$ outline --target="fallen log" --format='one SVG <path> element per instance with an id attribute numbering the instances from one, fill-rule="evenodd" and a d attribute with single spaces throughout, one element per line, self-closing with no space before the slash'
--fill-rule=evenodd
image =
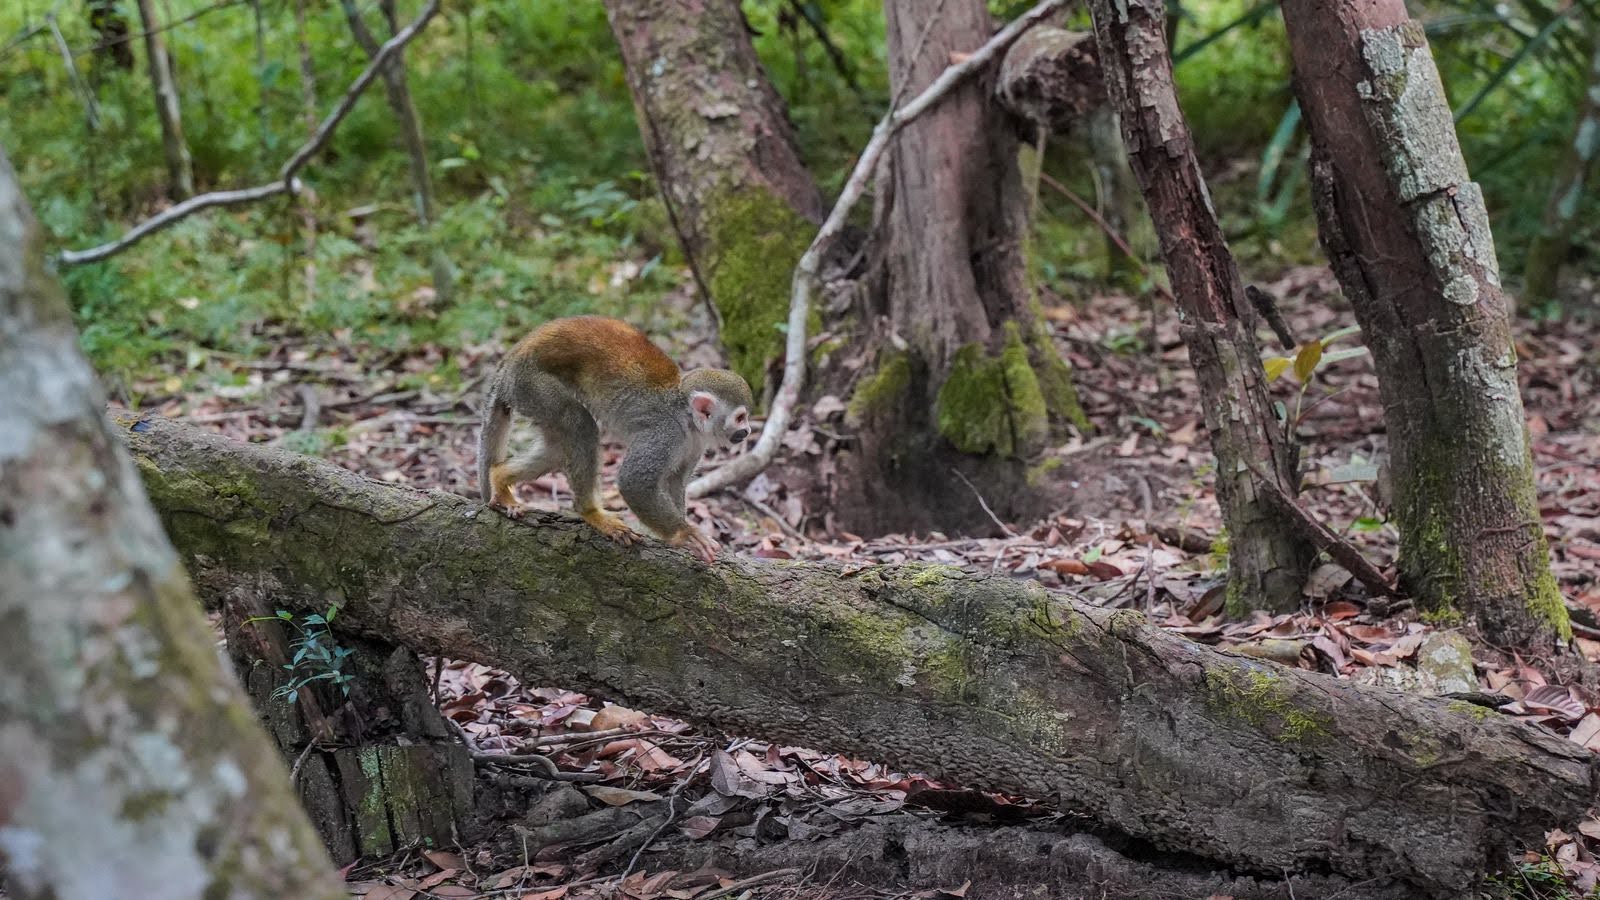
<path id="1" fill-rule="evenodd" d="M 574 519 L 543 515 L 515 523 L 465 498 L 378 483 L 323 462 L 158 420 L 120 420 L 151 497 L 203 596 L 220 596 L 232 586 L 267 584 L 281 603 L 319 609 L 337 600 L 342 626 L 416 650 L 500 666 L 531 682 L 575 687 L 726 730 L 870 757 L 960 784 L 1055 800 L 1095 831 L 1195 864 L 1280 878 L 1299 872 L 1366 883 L 1355 897 L 1398 886 L 1418 895 L 1456 897 L 1515 848 L 1538 845 L 1546 828 L 1574 823 L 1595 799 L 1594 756 L 1550 732 L 1477 707 L 1353 684 L 1203 647 L 1155 628 L 1134 611 L 1098 609 L 1047 593 L 1034 582 L 966 575 L 948 566 L 888 566 L 851 570 L 794 562 L 728 559 L 710 568 L 659 544 L 622 550 Z"/>

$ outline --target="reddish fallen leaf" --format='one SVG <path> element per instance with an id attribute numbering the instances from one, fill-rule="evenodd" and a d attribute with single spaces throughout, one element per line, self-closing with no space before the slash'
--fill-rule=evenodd
<path id="1" fill-rule="evenodd" d="M 463 858 L 459 853 L 440 850 L 426 850 L 422 853 L 428 860 L 440 869 L 451 869 L 460 870 L 466 868 Z"/>
<path id="2" fill-rule="evenodd" d="M 1043 561 L 1037 567 L 1065 575 L 1087 575 L 1091 571 L 1087 565 L 1076 559 L 1057 558 Z"/>
<path id="3" fill-rule="evenodd" d="M 552 889 L 523 894 L 518 900 L 562 900 L 566 895 L 568 891 L 568 887 L 562 886 Z"/>
<path id="4" fill-rule="evenodd" d="M 756 549 L 753 554 L 756 558 L 762 558 L 788 560 L 794 559 L 794 555 L 782 549 L 761 547 Z"/>
<path id="5" fill-rule="evenodd" d="M 700 840 L 712 834 L 721 822 L 721 816 L 694 816 L 686 818 L 679 823 L 679 831 L 692 840 Z"/>
<path id="6" fill-rule="evenodd" d="M 1578 831 L 1586 836 L 1600 841 L 1600 819 L 1594 818 L 1590 818 L 1585 820 L 1579 824 Z"/>
<path id="7" fill-rule="evenodd" d="M 1339 621 L 1357 616 L 1363 609 L 1354 603 L 1342 600 L 1327 603 L 1323 610 L 1323 615 L 1331 621 Z"/>
<path id="8" fill-rule="evenodd" d="M 428 890 L 429 897 L 462 898 L 476 898 L 481 895 L 477 890 L 458 885 L 445 885 Z"/>
<path id="9" fill-rule="evenodd" d="M 1102 559 L 1086 564 L 1090 574 L 1101 581 L 1122 577 L 1125 573 L 1117 566 Z"/>
<path id="10" fill-rule="evenodd" d="M 627 727 L 646 727 L 648 715 L 625 707 L 610 705 L 596 713 L 590 724 L 590 731 L 608 731 L 616 728 Z"/>
<path id="11" fill-rule="evenodd" d="M 1586 709 L 1583 703 L 1572 696 L 1572 692 L 1566 687 L 1550 685 L 1541 685 L 1529 691 L 1522 700 L 1525 707 L 1532 711 L 1546 711 L 1556 713 L 1569 720 L 1578 720 L 1585 715 Z"/>
<path id="12" fill-rule="evenodd" d="M 409 900 L 417 896 L 417 891 L 409 888 L 385 884 L 377 887 L 365 894 L 365 900 Z"/>

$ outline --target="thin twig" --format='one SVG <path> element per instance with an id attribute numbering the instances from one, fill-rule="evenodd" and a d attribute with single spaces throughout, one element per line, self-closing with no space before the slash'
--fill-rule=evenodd
<path id="1" fill-rule="evenodd" d="M 317 744 L 314 740 L 309 742 L 300 754 L 293 765 L 291 771 L 291 785 L 296 784 L 299 773 L 308 756 L 317 748 Z"/>
<path id="2" fill-rule="evenodd" d="M 617 884 L 621 885 L 634 870 L 641 856 L 665 830 L 676 820 L 678 813 L 676 802 L 681 792 L 695 777 L 706 755 L 702 750 L 688 770 L 687 775 L 675 785 L 668 795 L 668 813 L 665 819 L 640 845 L 635 851 L 625 869 L 617 879 Z"/>
<path id="3" fill-rule="evenodd" d="M 1122 234 L 1113 226 L 1090 204 L 1062 183 L 1048 174 L 1040 171 L 1040 180 L 1070 201 L 1089 217 L 1102 231 L 1138 268 L 1141 274 L 1153 284 L 1155 291 L 1168 301 L 1175 302 L 1175 298 L 1168 288 L 1153 279 L 1152 274 L 1147 264 L 1136 254 Z"/>
<path id="4" fill-rule="evenodd" d="M 772 519 L 779 529 L 790 537 L 802 542 L 807 542 L 805 536 L 797 529 L 785 521 L 782 515 L 768 504 L 752 497 L 747 492 L 743 492 L 739 495 L 741 500 L 759 513 Z"/>
<path id="5" fill-rule="evenodd" d="M 1348 571 L 1370 591 L 1379 596 L 1404 597 L 1403 593 L 1391 582 L 1351 543 L 1322 524 L 1279 484 L 1264 474 L 1254 465 L 1250 463 L 1250 469 L 1257 476 L 1256 485 L 1265 490 L 1267 499 L 1273 503 L 1301 533 L 1303 537 Z"/>
<path id="6" fill-rule="evenodd" d="M 1016 533 L 1008 526 L 998 518 L 977 488 L 966 476 L 953 466 L 950 471 L 967 486 L 977 500 L 983 510 L 988 516 L 1002 531 L 1008 537 L 1017 537 Z"/>
<path id="7" fill-rule="evenodd" d="M 738 881 L 724 888 L 700 896 L 697 900 L 712 900 L 733 895 L 753 886 L 777 879 L 801 874 L 802 869 L 795 867 L 774 870 Z"/>
<path id="8" fill-rule="evenodd" d="M 388 61 L 417 36 L 438 11 L 440 0 L 429 0 L 428 4 L 413 22 L 384 44 L 313 134 L 282 166 L 275 182 L 247 189 L 211 192 L 194 196 L 140 223 L 117 240 L 81 251 L 64 251 L 56 257 L 57 264 L 65 266 L 76 265 L 103 260 L 203 209 L 251 203 L 281 194 L 297 194 L 301 184 L 296 175 L 330 140 L 335 130 Z"/>
<path id="9" fill-rule="evenodd" d="M 62 58 L 74 91 L 78 95 L 85 108 L 91 134 L 98 130 L 100 123 L 98 106 L 93 94 L 82 81 L 72 54 L 61 31 L 54 10 L 46 16 L 46 26 L 52 34 L 56 46 Z"/>
<path id="10" fill-rule="evenodd" d="M 773 459 L 787 430 L 804 381 L 807 350 L 807 322 L 811 305 L 811 296 L 824 256 L 843 231 L 847 217 L 864 192 L 890 139 L 903 127 L 934 106 L 957 85 L 986 67 L 1028 29 L 1063 6 L 1066 0 L 1043 0 L 1004 28 L 970 56 L 946 69 L 925 89 L 903 107 L 893 110 L 878 123 L 829 215 L 796 265 L 792 281 L 783 377 L 755 448 L 689 484 L 688 497 L 698 498 L 754 476 Z"/>

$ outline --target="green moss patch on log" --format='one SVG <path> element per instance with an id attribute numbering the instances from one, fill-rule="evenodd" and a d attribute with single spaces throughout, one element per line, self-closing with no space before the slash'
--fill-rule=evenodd
<path id="1" fill-rule="evenodd" d="M 780 198 L 754 187 L 730 192 L 709 206 L 707 287 L 721 320 L 720 337 L 733 369 L 746 378 L 760 397 L 766 363 L 783 352 L 794 268 L 811 241 L 815 229 Z M 820 318 L 814 309 L 807 329 L 818 330 Z"/>
<path id="2" fill-rule="evenodd" d="M 1291 743 L 1326 737 L 1329 733 L 1329 718 L 1319 711 L 1306 709 L 1296 704 L 1292 694 L 1278 676 L 1266 671 L 1235 673 L 1211 670 L 1206 673 L 1207 703 L 1214 713 L 1246 722 L 1260 729 L 1281 743 Z"/>

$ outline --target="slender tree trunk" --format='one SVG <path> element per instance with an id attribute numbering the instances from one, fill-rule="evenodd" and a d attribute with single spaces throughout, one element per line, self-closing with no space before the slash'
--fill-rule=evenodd
<path id="1" fill-rule="evenodd" d="M 1583 103 L 1579 111 L 1572 139 L 1559 166 L 1546 203 L 1540 230 L 1528 248 L 1525 261 L 1523 299 L 1524 303 L 1538 303 L 1555 298 L 1559 278 L 1574 232 L 1578 226 L 1578 215 L 1587 187 L 1586 182 L 1600 147 L 1600 24 L 1591 17 L 1590 38 L 1596 42 Z"/>
<path id="2" fill-rule="evenodd" d="M 641 131 L 660 190 L 690 266 L 720 325 L 720 338 L 732 365 L 761 393 L 767 363 L 782 354 L 791 273 L 823 217 L 822 200 L 814 180 L 801 161 L 785 106 L 758 60 L 738 0 L 606 1 L 609 20 L 623 57 Z"/>
<path id="3" fill-rule="evenodd" d="M 78 349 L 65 297 L 45 266 L 41 238 L 6 158 L 0 153 L 0 411 L 8 424 L 0 449 L 0 648 L 7 670 L 0 699 L 0 849 L 9 891 L 19 898 L 136 897 L 339 898 L 328 859 L 290 790 L 284 765 L 272 752 L 236 684 L 224 672 L 182 568 L 151 509 L 125 447 L 107 428 L 93 374 Z"/>
<path id="4" fill-rule="evenodd" d="M 401 142 L 407 154 L 419 226 L 428 234 L 434 287 L 440 302 L 449 302 L 453 284 L 453 267 L 433 238 L 431 232 L 436 219 L 433 188 L 423 130 L 410 93 L 403 56 L 396 56 L 382 73 L 387 99 L 399 127 Z M 369 58 L 375 56 L 381 44 L 371 32 L 354 0 L 341 0 L 341 5 L 355 40 Z M 380 7 L 388 24 L 391 35 L 398 30 L 393 0 L 381 0 Z"/>
<path id="5" fill-rule="evenodd" d="M 1181 331 L 1201 387 L 1208 430 L 1217 462 L 1217 490 L 1229 536 L 1229 609 L 1236 613 L 1251 609 L 1288 610 L 1298 607 L 1306 574 L 1315 555 L 1258 481 L 1269 478 L 1291 496 L 1299 489 L 1291 446 L 1267 396 L 1255 332 L 1256 316 L 1211 203 L 1175 91 L 1165 28 L 1164 0 L 1130 0 L 1124 5 L 1107 0 L 1090 0 L 1109 95 L 1120 119 L 1124 141 L 1158 234 L 1165 263 L 1183 319 Z"/>
<path id="6" fill-rule="evenodd" d="M 1385 410 L 1403 583 L 1431 616 L 1440 619 L 1468 618 L 1495 644 L 1544 651 L 1571 633 L 1563 601 L 1550 570 L 1517 377 L 1509 314 L 1481 190 L 1468 176 L 1442 86 L 1421 25 L 1409 18 L 1401 0 L 1333 4 L 1322 0 L 1284 0 L 1282 7 L 1295 67 L 1295 87 L 1311 134 L 1313 191 L 1322 242 L 1374 356 Z"/>
<path id="7" fill-rule="evenodd" d="M 331 596 L 346 599 L 335 625 L 355 633 L 507 669 L 527 683 L 557 683 L 738 733 L 860 755 L 968 787 L 1053 799 L 1065 815 L 1063 830 L 1086 829 L 1152 863 L 1197 873 L 1253 873 L 1270 886 L 1240 897 L 1465 898 L 1478 874 L 1582 816 L 1594 801 L 1593 753 L 1548 730 L 1465 703 L 1412 696 L 1217 651 L 1151 626 L 1136 612 L 1083 605 L 1011 577 L 966 574 L 947 566 L 880 566 L 848 574 L 826 565 L 729 558 L 710 566 L 659 545 L 619 549 L 573 517 L 540 513 L 524 524 L 474 512 L 474 500 L 375 482 L 330 464 L 165 421 L 129 419 L 122 425 L 164 521 L 211 601 L 266 582 L 284 608 L 322 610 Z"/>
<path id="8" fill-rule="evenodd" d="M 300 76 L 302 115 L 308 137 L 316 132 L 319 122 L 315 69 L 308 36 L 306 0 L 295 0 L 294 9 L 296 28 L 296 42 Z M 318 223 L 310 195 L 302 191 L 295 196 L 295 203 L 302 223 L 304 261 L 303 268 L 304 302 L 308 306 L 314 303 L 317 293 L 317 271 Z"/>
<path id="9" fill-rule="evenodd" d="M 160 30 L 160 23 L 151 0 L 138 0 L 150 75 L 158 119 L 160 124 L 169 182 L 169 193 L 173 199 L 183 199 L 193 195 L 195 188 L 191 157 L 183 134 L 179 95 L 170 57 Z"/>

